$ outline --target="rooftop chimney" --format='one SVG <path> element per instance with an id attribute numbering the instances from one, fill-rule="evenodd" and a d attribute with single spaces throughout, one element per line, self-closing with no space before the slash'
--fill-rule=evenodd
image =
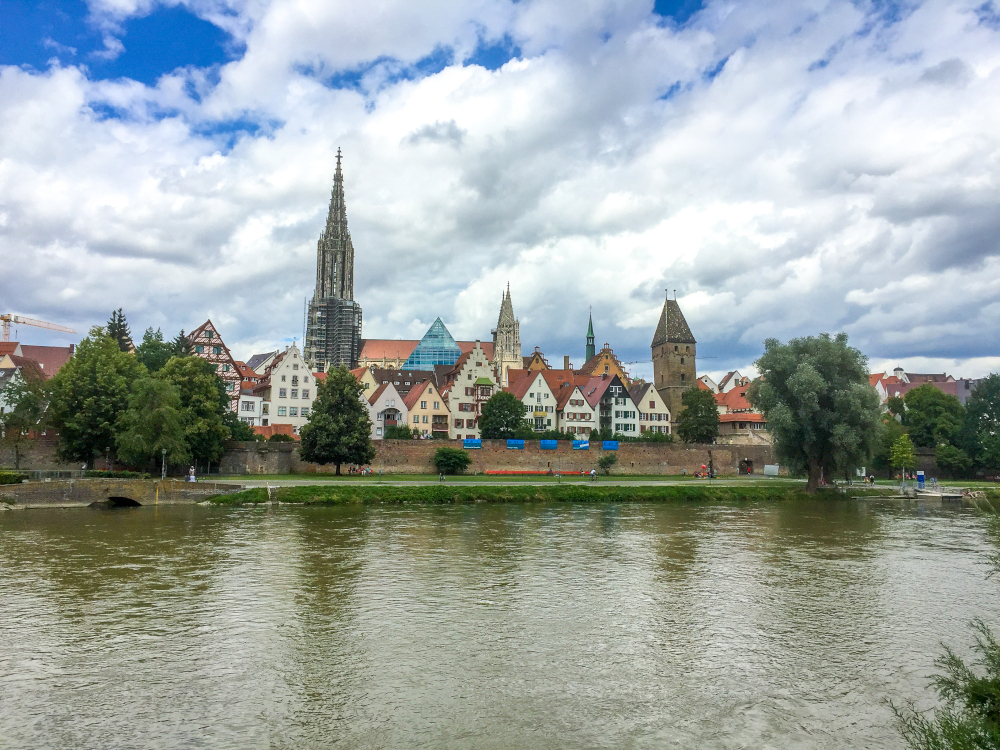
<path id="1" fill-rule="evenodd" d="M 567 370 L 571 369 L 571 367 L 568 355 L 564 355 L 564 365 L 563 370 Z"/>

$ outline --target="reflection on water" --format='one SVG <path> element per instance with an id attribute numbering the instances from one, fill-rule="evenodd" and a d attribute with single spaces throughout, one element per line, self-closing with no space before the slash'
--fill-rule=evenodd
<path id="1" fill-rule="evenodd" d="M 943 640 L 966 643 L 965 623 L 975 615 L 998 620 L 997 582 L 985 579 L 986 530 L 975 514 L 962 510 L 921 511 L 886 505 L 817 502 L 749 505 L 495 505 L 345 508 L 145 508 L 114 511 L 25 511 L 0 514 L 0 747 L 415 748 L 787 748 L 902 747 L 883 699 L 915 697 L 930 706 L 926 681 Z"/>

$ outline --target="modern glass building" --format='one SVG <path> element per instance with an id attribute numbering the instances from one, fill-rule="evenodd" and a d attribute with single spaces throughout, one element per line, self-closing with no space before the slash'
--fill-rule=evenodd
<path id="1" fill-rule="evenodd" d="M 418 344 L 404 364 L 402 369 L 425 370 L 432 370 L 434 365 L 452 365 L 458 360 L 462 353 L 460 348 L 439 317 L 438 317 Z"/>

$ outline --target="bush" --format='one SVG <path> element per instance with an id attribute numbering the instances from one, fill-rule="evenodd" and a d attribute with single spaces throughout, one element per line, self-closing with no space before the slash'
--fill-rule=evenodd
<path id="1" fill-rule="evenodd" d="M 112 470 L 88 470 L 84 472 L 84 476 L 88 478 L 115 478 L 138 479 L 150 479 L 149 473 L 121 470 L 116 471 Z"/>
<path id="2" fill-rule="evenodd" d="M 408 425 L 391 425 L 385 428 L 383 438 L 389 440 L 409 440 L 414 438 L 415 434 Z"/>
<path id="3" fill-rule="evenodd" d="M 463 472 L 472 462 L 471 458 L 465 450 L 446 447 L 441 447 L 436 452 L 433 460 L 436 467 L 439 472 L 445 474 L 458 474 Z"/>
<path id="4" fill-rule="evenodd" d="M 611 453 L 607 453 L 599 458 L 597 462 L 598 467 L 606 476 L 610 474 L 611 468 L 618 462 L 618 454 L 613 452 Z"/>
<path id="5" fill-rule="evenodd" d="M 15 484 L 19 484 L 25 479 L 27 479 L 27 475 L 19 472 L 5 471 L 0 470 L 0 485 Z"/>
<path id="6" fill-rule="evenodd" d="M 268 438 L 268 442 L 293 442 L 294 438 L 286 434 L 280 433 L 275 433 Z"/>

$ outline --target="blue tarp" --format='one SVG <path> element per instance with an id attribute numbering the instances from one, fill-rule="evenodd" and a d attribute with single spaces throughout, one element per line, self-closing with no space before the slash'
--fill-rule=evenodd
<path id="1" fill-rule="evenodd" d="M 481 443 L 481 439 L 463 439 L 463 447 L 466 449 L 481 449 L 482 445 Z"/>
<path id="2" fill-rule="evenodd" d="M 507 448 L 517 450 L 524 450 L 524 439 L 507 439 Z"/>
<path id="3" fill-rule="evenodd" d="M 610 440 L 604 440 L 602 446 L 603 450 L 613 451 L 617 451 L 619 448 L 619 441 Z"/>
<path id="4" fill-rule="evenodd" d="M 589 450 L 589 440 L 573 440 L 573 450 Z"/>
<path id="5" fill-rule="evenodd" d="M 543 450 L 556 450 L 558 446 L 558 440 L 540 440 L 540 448 Z"/>

